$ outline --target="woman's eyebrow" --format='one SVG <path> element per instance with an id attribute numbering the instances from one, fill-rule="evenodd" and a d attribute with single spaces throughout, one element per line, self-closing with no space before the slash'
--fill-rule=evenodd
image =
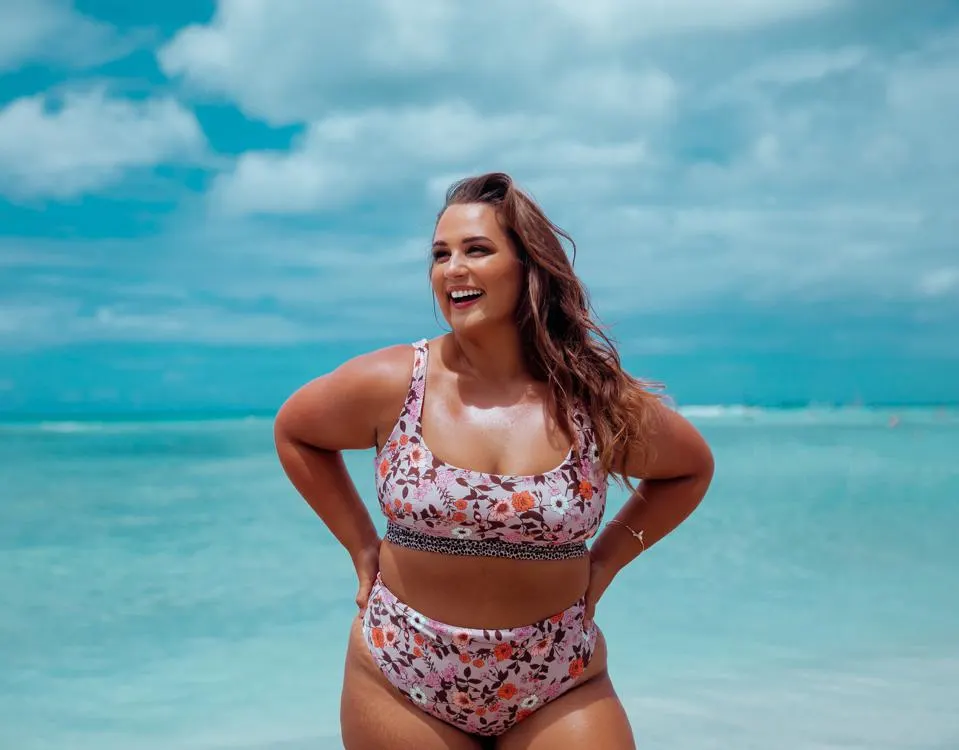
<path id="1" fill-rule="evenodd" d="M 474 236 L 470 236 L 462 238 L 461 244 L 467 244 L 472 242 L 483 241 L 492 243 L 491 239 L 485 236 L 479 235 Z M 443 240 L 438 240 L 433 242 L 432 246 L 435 248 L 440 247 L 447 247 L 449 246 L 447 242 Z"/>

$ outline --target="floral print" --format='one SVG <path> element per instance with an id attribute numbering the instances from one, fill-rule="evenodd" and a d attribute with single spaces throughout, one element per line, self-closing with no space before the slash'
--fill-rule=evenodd
<path id="1" fill-rule="evenodd" d="M 536 548 L 584 542 L 598 531 L 604 511 L 606 495 L 606 477 L 598 460 L 598 452 L 588 415 L 581 409 L 573 409 L 574 443 L 562 464 L 542 474 L 524 476 L 491 474 L 450 466 L 432 455 L 422 436 L 421 417 L 429 350 L 425 340 L 416 342 L 412 380 L 404 408 L 388 440 L 375 457 L 377 490 L 381 508 L 390 523 L 430 536 L 460 541 L 494 540 L 522 545 L 515 557 L 534 557 Z"/>
<path id="2" fill-rule="evenodd" d="M 483 735 L 498 735 L 574 686 L 590 662 L 596 644 L 597 630 L 594 623 L 585 624 L 585 602 L 583 598 L 568 609 L 529 626 L 511 629 L 471 629 L 455 627 L 428 618 L 399 601 L 377 577 L 363 619 L 363 632 L 372 656 L 389 682 L 422 710 L 465 731 Z"/>

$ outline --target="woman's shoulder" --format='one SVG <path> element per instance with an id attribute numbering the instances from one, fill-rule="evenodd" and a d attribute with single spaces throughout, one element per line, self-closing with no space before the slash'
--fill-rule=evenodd
<path id="1" fill-rule="evenodd" d="M 356 387 L 373 388 L 380 390 L 391 391 L 401 387 L 405 390 L 409 386 L 415 358 L 415 347 L 410 344 L 394 344 L 358 355 L 344 362 L 334 371 L 336 375 L 352 380 Z"/>
<path id="2" fill-rule="evenodd" d="M 290 396 L 277 414 L 277 429 L 306 443 L 331 450 L 370 447 L 377 432 L 393 412 L 398 412 L 405 400 L 411 381 L 415 349 L 410 344 L 389 346 L 358 355 L 344 362 L 333 370 L 307 383 Z"/>

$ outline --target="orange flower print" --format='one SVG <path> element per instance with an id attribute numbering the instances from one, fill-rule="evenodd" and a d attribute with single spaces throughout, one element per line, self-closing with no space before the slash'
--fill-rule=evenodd
<path id="1" fill-rule="evenodd" d="M 552 624 L 557 624 L 561 621 L 563 617 L 563 613 L 562 612 L 553 615 L 549 619 Z"/>
<path id="2" fill-rule="evenodd" d="M 389 463 L 387 459 L 383 459 L 379 467 L 379 473 L 382 478 L 384 478 L 387 476 L 389 469 Z"/>
<path id="3" fill-rule="evenodd" d="M 424 636 L 417 632 L 414 636 L 414 641 L 417 645 L 421 646 L 424 644 L 425 640 Z"/>
<path id="4" fill-rule="evenodd" d="M 480 706 L 475 709 L 475 714 L 478 716 L 483 716 L 485 715 L 487 710 L 485 706 Z"/>
<path id="5" fill-rule="evenodd" d="M 511 499 L 511 504 L 516 512 L 523 512 L 532 508 L 534 504 L 533 496 L 527 491 L 523 491 L 521 492 L 513 493 Z"/>
<path id="6" fill-rule="evenodd" d="M 396 498 L 395 500 L 394 498 L 394 505 L 397 510 L 401 509 L 402 507 L 402 502 L 400 499 Z"/>
<path id="7" fill-rule="evenodd" d="M 470 657 L 469 655 L 465 653 L 461 653 L 460 655 L 459 653 L 459 658 L 462 663 L 467 664 L 470 662 Z"/>
<path id="8" fill-rule="evenodd" d="M 508 643 L 501 643 L 494 648 L 494 654 L 499 662 L 510 658 L 512 656 L 513 652 L 512 646 Z"/>
<path id="9" fill-rule="evenodd" d="M 463 499 L 459 499 L 455 501 L 454 506 L 459 510 L 465 510 L 468 505 L 467 501 Z"/>
<path id="10" fill-rule="evenodd" d="M 516 695 L 517 691 L 517 687 L 512 683 L 506 682 L 497 690 L 497 695 L 504 700 L 508 700 Z"/>
<path id="11" fill-rule="evenodd" d="M 383 648 L 387 642 L 382 628 L 378 627 L 373 627 L 371 630 L 371 639 L 375 648 Z"/>
<path id="12" fill-rule="evenodd" d="M 482 659 L 477 659 L 473 660 L 472 665 L 477 668 L 483 668 L 485 665 L 485 661 Z"/>
<path id="13" fill-rule="evenodd" d="M 407 502 L 408 503 L 405 503 L 403 507 L 406 512 L 412 512 L 413 508 L 411 503 Z"/>
<path id="14" fill-rule="evenodd" d="M 577 678 L 583 674 L 584 668 L 583 658 L 576 658 L 570 664 L 568 670 L 570 677 Z"/>
<path id="15" fill-rule="evenodd" d="M 532 714 L 532 711 L 526 709 L 522 709 L 517 712 L 516 717 L 516 721 L 519 722 L 523 720 Z"/>
<path id="16" fill-rule="evenodd" d="M 461 512 L 455 512 L 452 517 L 452 520 L 457 523 L 460 523 L 466 520 L 467 517 L 465 513 Z"/>
<path id="17" fill-rule="evenodd" d="M 407 445 L 409 441 L 409 436 L 406 434 L 402 434 L 399 439 L 399 443 L 402 447 L 403 446 Z"/>
<path id="18" fill-rule="evenodd" d="M 412 652 L 413 656 L 418 658 L 423 656 L 423 652 L 422 649 L 417 646 L 413 648 Z"/>
<path id="19" fill-rule="evenodd" d="M 593 488 L 591 483 L 585 480 L 581 480 L 579 484 L 579 494 L 586 500 L 592 499 L 593 495 Z"/>

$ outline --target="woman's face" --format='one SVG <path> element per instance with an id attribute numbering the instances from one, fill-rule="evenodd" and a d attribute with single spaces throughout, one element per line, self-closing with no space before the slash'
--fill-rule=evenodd
<path id="1" fill-rule="evenodd" d="M 451 205 L 444 211 L 437 224 L 433 237 L 431 279 L 433 291 L 447 321 L 454 331 L 462 331 L 480 326 L 514 320 L 523 280 L 523 266 L 493 207 L 483 203 Z"/>

